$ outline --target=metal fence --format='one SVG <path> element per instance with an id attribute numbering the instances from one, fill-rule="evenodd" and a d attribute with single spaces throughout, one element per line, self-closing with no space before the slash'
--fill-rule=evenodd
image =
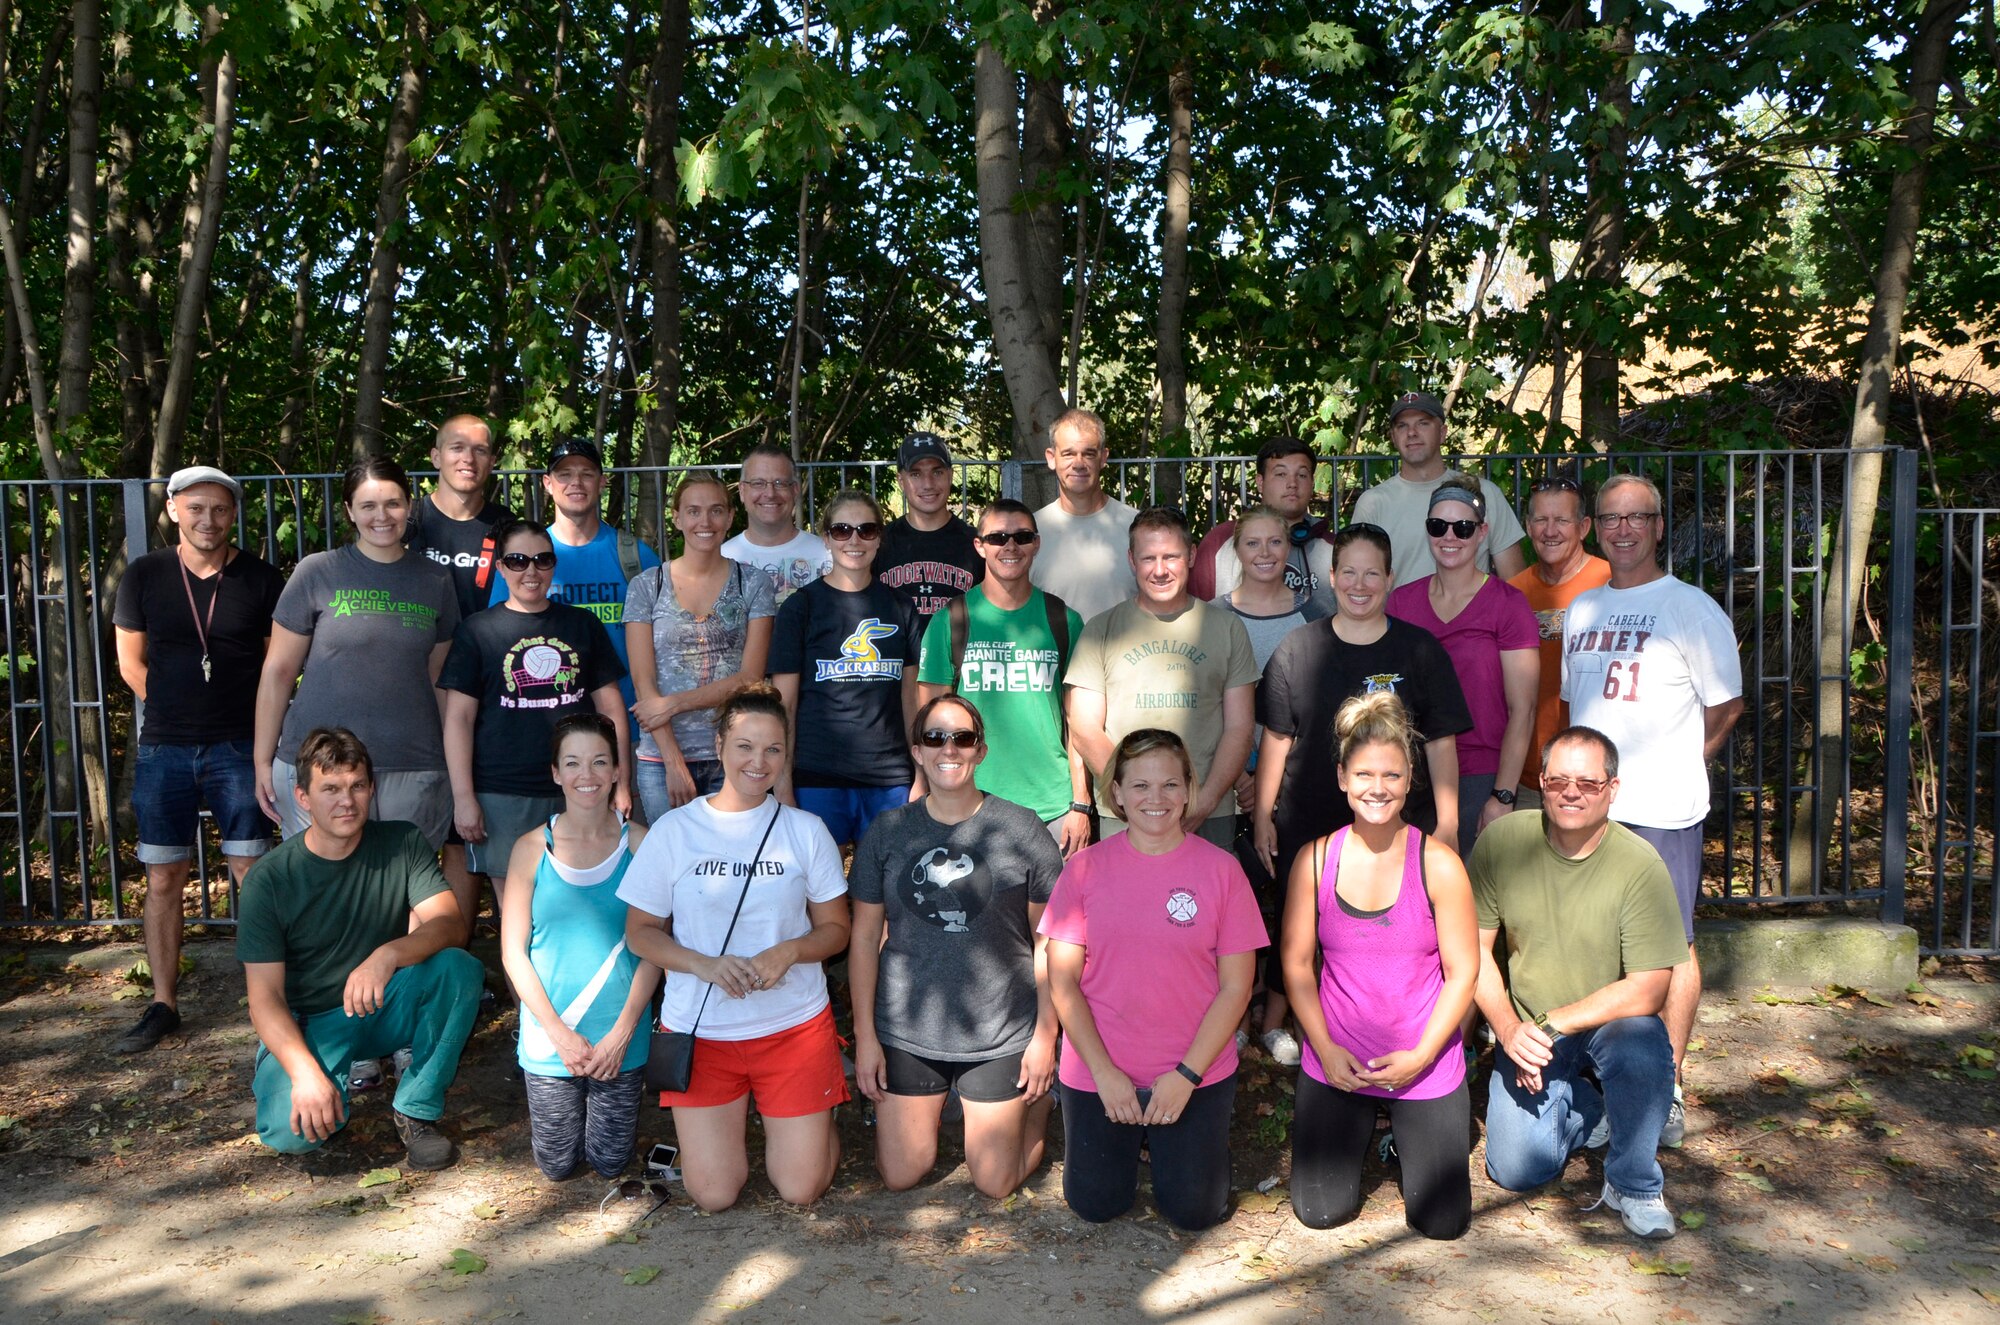
<path id="1" fill-rule="evenodd" d="M 1986 657 L 1985 619 L 2000 608 L 1983 559 L 1992 512 L 1919 511 L 1914 453 L 1892 450 L 1875 453 L 1781 451 L 1470 457 L 1457 462 L 1494 480 L 1521 511 L 1536 480 L 1566 475 L 1593 489 L 1614 472 L 1646 472 L 1663 490 L 1667 570 L 1710 591 L 1736 625 L 1744 664 L 1746 710 L 1716 775 L 1705 899 L 1713 904 L 1864 908 L 1902 920 L 1907 886 L 1928 948 L 2000 954 L 1993 913 L 1995 805 L 1978 804 L 2000 787 L 2000 668 Z M 144 885 L 130 832 L 131 696 L 117 679 L 109 623 L 111 595 L 126 560 L 161 542 L 159 482 L 0 483 L 0 560 L 7 567 L 0 682 L 7 709 L 7 783 L 0 787 L 0 841 L 12 844 L 0 885 L 0 925 L 129 923 Z M 338 475 L 248 477 L 238 542 L 284 568 L 341 538 Z M 1246 457 L 1114 461 L 1106 486 L 1131 504 L 1175 503 L 1198 529 L 1238 511 L 1254 491 L 1254 463 Z M 1852 585 L 1830 558 L 1862 454 L 1882 463 L 1875 538 L 1887 549 L 1886 583 Z M 614 520 L 653 534 L 681 469 L 614 472 L 607 507 Z M 842 486 L 892 495 L 893 464 L 882 461 L 806 465 L 800 503 L 808 516 Z M 1394 456 L 1335 456 L 1321 470 L 1321 503 L 1337 524 L 1360 491 L 1394 472 Z M 1018 462 L 971 461 L 958 466 L 965 505 L 1022 493 L 1030 477 Z M 198 848 L 198 919 L 228 924 L 234 893 L 212 837 Z M 1843 666 L 1820 672 L 1819 630 L 1827 610 L 1863 622 L 1862 638 L 1843 640 Z M 1847 720 L 1815 759 L 1815 710 L 1823 687 L 1836 688 Z M 544 498 L 532 474 L 501 474 L 498 497 L 527 514 L 540 514 Z M 1937 825 L 1909 839 L 1914 731 L 1917 736 L 1917 803 Z M 1938 629 L 1936 675 L 1915 676 L 1918 636 Z"/>

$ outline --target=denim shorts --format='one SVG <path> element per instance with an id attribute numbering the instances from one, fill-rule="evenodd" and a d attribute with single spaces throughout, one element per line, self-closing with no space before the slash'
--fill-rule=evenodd
<path id="1" fill-rule="evenodd" d="M 658 823 L 672 808 L 664 761 L 640 757 L 634 761 L 634 791 L 640 814 L 648 825 Z M 723 783 L 723 771 L 719 761 L 711 760 L 687 760 L 687 767 L 698 795 L 711 795 L 720 791 Z"/>
<path id="2" fill-rule="evenodd" d="M 199 808 L 204 802 L 215 820 L 225 856 L 257 858 L 269 850 L 272 825 L 257 803 L 251 740 L 196 745 L 140 744 L 131 800 L 139 829 L 138 858 L 142 864 L 170 864 L 190 859 L 199 830 Z"/>

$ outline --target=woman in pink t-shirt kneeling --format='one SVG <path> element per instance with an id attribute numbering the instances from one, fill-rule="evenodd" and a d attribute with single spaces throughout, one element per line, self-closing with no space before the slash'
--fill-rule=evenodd
<path id="1" fill-rule="evenodd" d="M 1295 1099 L 1291 1190 L 1295 1214 L 1308 1227 L 1328 1228 L 1354 1217 L 1362 1204 L 1362 1168 L 1380 1107 L 1386 1105 L 1395 1134 L 1408 1226 L 1430 1239 L 1456 1239 L 1470 1221 L 1470 1113 L 1460 1023 L 1471 1001 L 1479 967 L 1477 924 L 1468 876 L 1453 848 L 1406 824 L 1402 817 L 1417 739 L 1400 699 L 1386 691 L 1351 698 L 1336 713 L 1337 779 L 1354 813 L 1354 823 L 1307 845 L 1294 860 L 1283 927 L 1282 964 L 1295 1015 L 1307 1039 Z"/>
<path id="2" fill-rule="evenodd" d="M 1193 765 L 1179 736 L 1147 728 L 1124 736 L 1113 755 L 1108 776 L 1128 831 L 1080 852 L 1068 862 L 1041 921 L 1052 996 L 1064 1030 L 1058 1078 L 1065 1133 L 1064 1192 L 1070 1208 L 1087 1221 L 1106 1222 L 1128 1211 L 1135 1200 L 1140 1150 L 1149 1147 L 1154 1194 L 1162 1216 L 1184 1230 L 1207 1228 L 1227 1217 L 1230 1178 L 1228 1134 L 1238 1061 L 1233 1035 L 1252 992 L 1256 951 L 1269 943 L 1253 891 L 1234 856 L 1187 832 L 1184 817 L 1195 793 Z"/>

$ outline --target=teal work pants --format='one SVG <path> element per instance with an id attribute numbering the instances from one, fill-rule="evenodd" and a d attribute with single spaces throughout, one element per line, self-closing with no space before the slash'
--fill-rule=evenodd
<path id="1" fill-rule="evenodd" d="M 479 959 L 463 949 L 448 948 L 417 965 L 399 970 L 388 983 L 381 1008 L 367 1017 L 351 1017 L 340 1007 L 306 1017 L 299 1023 L 309 1049 L 347 1103 L 349 1066 L 353 1060 L 386 1057 L 407 1046 L 413 1052 L 410 1068 L 400 1077 L 393 1108 L 411 1118 L 434 1121 L 442 1116 L 444 1100 L 477 1014 L 485 970 Z M 291 1130 L 292 1082 L 283 1065 L 260 1044 L 253 1079 L 258 1136 L 265 1145 L 279 1152 L 301 1153 L 319 1146 Z"/>

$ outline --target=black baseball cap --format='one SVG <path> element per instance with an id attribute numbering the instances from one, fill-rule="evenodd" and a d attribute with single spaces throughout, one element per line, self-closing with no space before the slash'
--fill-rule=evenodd
<path id="1" fill-rule="evenodd" d="M 577 438 L 559 441 L 550 452 L 544 470 L 551 471 L 564 459 L 572 457 L 586 458 L 602 472 L 604 468 L 602 452 L 595 443 L 586 439 Z"/>
<path id="2" fill-rule="evenodd" d="M 898 470 L 907 471 L 920 461 L 927 458 L 937 460 L 949 468 L 951 464 L 951 456 L 947 445 L 942 438 L 933 433 L 925 431 L 914 431 L 905 436 L 901 444 L 898 457 Z"/>

